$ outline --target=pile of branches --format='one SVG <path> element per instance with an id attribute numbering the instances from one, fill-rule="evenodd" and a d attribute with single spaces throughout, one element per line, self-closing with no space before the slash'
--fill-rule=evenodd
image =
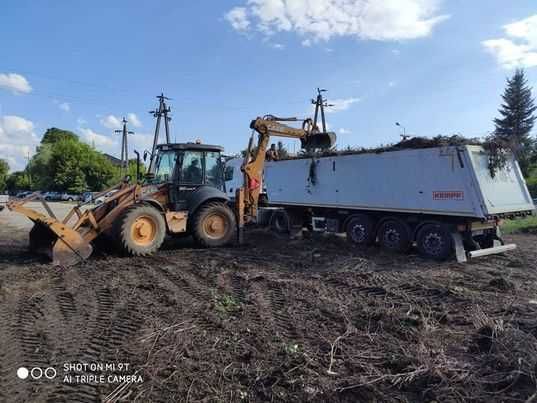
<path id="1" fill-rule="evenodd" d="M 387 152 L 411 149 L 423 149 L 439 147 L 471 145 L 475 145 L 482 146 L 487 152 L 489 156 L 489 170 L 492 177 L 499 171 L 508 167 L 509 156 L 516 153 L 516 148 L 514 145 L 502 140 L 496 136 L 490 136 L 483 140 L 476 138 L 469 138 L 459 135 L 443 136 L 445 135 L 438 135 L 432 138 L 426 137 L 412 137 L 393 144 L 381 145 L 377 147 L 348 147 L 343 150 L 332 149 L 320 151 L 302 151 L 295 156 L 290 156 L 284 159 L 294 159 L 315 158 L 345 155 L 368 154 L 377 154 Z"/>

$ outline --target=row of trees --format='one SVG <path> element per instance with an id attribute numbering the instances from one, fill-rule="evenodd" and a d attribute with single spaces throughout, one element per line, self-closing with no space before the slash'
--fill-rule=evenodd
<path id="1" fill-rule="evenodd" d="M 87 144 L 80 141 L 77 135 L 72 132 L 55 128 L 51 128 L 46 131 L 36 152 L 24 170 L 7 175 L 7 164 L 0 163 L 0 190 L 6 189 L 11 192 L 22 190 L 38 190 L 65 191 L 75 193 L 80 193 L 86 191 L 100 191 L 107 187 L 120 181 L 122 176 L 119 167 L 115 166 L 108 158 Z M 135 178 L 136 165 L 133 161 L 129 165 L 129 173 Z M 2 177 L 2 169 L 5 165 L 5 173 Z"/>

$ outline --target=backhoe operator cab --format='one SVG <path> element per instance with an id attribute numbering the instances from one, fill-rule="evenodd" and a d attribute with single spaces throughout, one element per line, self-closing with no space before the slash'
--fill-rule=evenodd
<path id="1" fill-rule="evenodd" d="M 222 246 L 234 240 L 236 229 L 235 213 L 228 205 L 229 197 L 225 194 L 224 167 L 221 157 L 222 148 L 218 146 L 192 143 L 182 143 L 178 144 L 164 144 L 157 147 L 154 172 L 150 172 L 141 187 L 141 196 L 139 202 L 130 207 L 122 214 L 119 235 L 120 244 L 126 252 L 133 255 L 147 255 L 159 249 L 166 235 L 184 234 L 192 235 L 199 244 L 208 247 Z"/>

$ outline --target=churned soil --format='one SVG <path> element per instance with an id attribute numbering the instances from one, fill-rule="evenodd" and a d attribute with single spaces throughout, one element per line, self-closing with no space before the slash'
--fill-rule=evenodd
<path id="1" fill-rule="evenodd" d="M 146 402 L 357 402 L 361 401 L 426 402 L 438 401 L 516 402 L 535 401 L 537 349 L 537 234 L 519 234 L 510 237 L 520 248 L 505 255 L 490 256 L 464 264 L 426 261 L 414 254 L 390 255 L 375 247 L 357 251 L 342 238 L 326 236 L 289 240 L 263 230 L 249 230 L 245 246 L 217 249 L 197 249 L 189 239 L 168 242 L 164 250 L 151 257 L 133 258 L 100 251 L 87 261 L 70 268 L 51 267 L 46 260 L 26 252 L 26 232 L 3 224 L 0 230 L 0 401 L 65 402 L 127 401 Z M 76 375 L 134 375 L 116 381 L 67 383 L 67 363 L 128 363 L 128 371 L 83 369 Z M 19 379 L 16 375 L 17 367 L 57 369 L 55 379 Z"/>

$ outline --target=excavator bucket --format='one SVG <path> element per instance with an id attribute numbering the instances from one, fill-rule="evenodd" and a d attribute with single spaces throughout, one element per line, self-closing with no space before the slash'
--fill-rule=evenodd
<path id="1" fill-rule="evenodd" d="M 313 133 L 301 139 L 301 144 L 302 148 L 308 150 L 323 149 L 323 150 L 332 148 L 336 144 L 336 140 L 337 136 L 334 132 L 323 132 L 321 133 Z"/>
<path id="2" fill-rule="evenodd" d="M 47 216 L 39 212 L 24 206 L 26 200 L 8 203 L 7 207 L 11 210 L 25 215 L 34 222 L 34 226 L 30 232 L 29 237 L 29 244 L 31 251 L 48 255 L 54 265 L 66 266 L 70 266 L 88 258 L 91 254 L 93 249 L 89 241 L 85 240 L 82 234 L 57 219 L 52 213 L 47 204 L 43 200 L 43 204 L 51 216 Z"/>
<path id="3" fill-rule="evenodd" d="M 30 249 L 34 252 L 47 255 L 52 261 L 52 265 L 63 266 L 71 266 L 88 258 L 91 254 L 93 250 L 91 244 L 84 239 L 81 234 L 58 221 L 54 219 L 48 219 L 45 221 L 35 221 L 34 226 L 30 232 L 29 238 Z"/>

